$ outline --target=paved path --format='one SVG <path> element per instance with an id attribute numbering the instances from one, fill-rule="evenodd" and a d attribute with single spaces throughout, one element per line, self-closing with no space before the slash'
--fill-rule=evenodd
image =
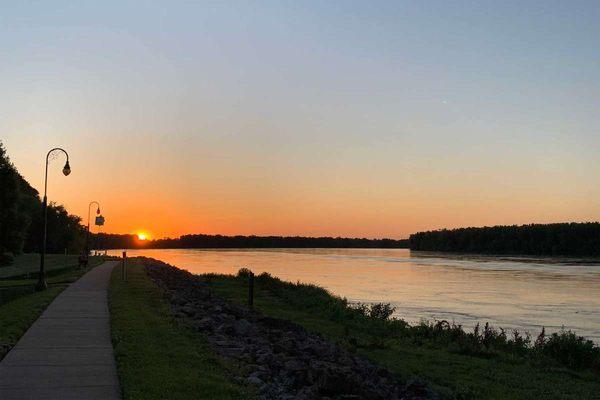
<path id="1" fill-rule="evenodd" d="M 0 399 L 5 400 L 13 399 L 66 400 L 70 399 L 87 400 L 98 399 L 105 400 L 120 399 L 120 389 L 110 336 L 110 331 L 107 292 L 110 275 L 115 262 L 104 263 L 94 268 L 62 292 L 51 304 L 0 363 Z"/>

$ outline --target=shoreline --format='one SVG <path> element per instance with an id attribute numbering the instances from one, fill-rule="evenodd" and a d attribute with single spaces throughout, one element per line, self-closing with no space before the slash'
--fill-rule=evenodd
<path id="1" fill-rule="evenodd" d="M 524 335 L 497 331 L 485 325 L 472 332 L 467 332 L 448 322 L 440 321 L 412 326 L 400 320 L 390 319 L 391 311 L 385 304 L 355 306 L 315 285 L 286 282 L 265 273 L 255 276 L 255 296 L 254 309 L 265 316 L 289 321 L 325 338 L 353 354 L 360 355 L 376 365 L 387 368 L 406 383 L 413 377 L 426 384 L 443 399 L 474 398 L 504 399 L 508 391 L 516 399 L 531 398 L 532 393 L 550 399 L 568 399 L 595 398 L 589 393 L 597 393 L 600 388 L 600 351 L 597 346 L 590 346 L 573 334 L 537 336 L 528 340 Z M 248 270 L 240 270 L 237 275 L 208 274 L 194 275 L 156 260 L 141 258 L 152 264 L 170 268 L 211 291 L 237 309 L 247 309 L 248 283 Z M 192 308 L 185 308 L 189 301 L 179 301 L 177 292 L 171 292 L 170 298 L 175 315 L 189 322 L 192 327 L 202 333 L 210 331 L 218 335 L 218 329 L 230 329 L 221 322 L 214 325 L 202 309 L 223 305 L 194 299 Z M 259 383 L 268 380 L 263 369 L 258 369 L 249 382 Z M 230 321 L 232 330 L 247 328 L 245 321 L 238 324 L 239 316 Z M 173 288 L 184 288 L 183 284 L 170 283 Z M 547 396 L 549 387 L 557 397 Z M 503 376 L 501 382 L 494 378 L 499 374 Z M 250 318 L 242 311 L 244 321 Z M 225 345 L 225 356 L 229 354 Z"/>
<path id="2" fill-rule="evenodd" d="M 226 301 L 210 289 L 210 285 L 204 282 L 202 277 L 152 259 L 143 259 L 145 271 L 156 284 L 164 289 L 176 317 L 186 322 L 204 335 L 215 352 L 233 365 L 242 375 L 233 379 L 258 387 L 261 399 L 313 399 L 327 397 L 335 398 L 347 396 L 354 398 L 411 400 L 440 399 L 426 385 L 413 382 L 402 382 L 389 371 L 375 365 L 318 335 L 311 333 L 292 321 L 265 316 L 259 311 Z"/>
<path id="3" fill-rule="evenodd" d="M 283 246 L 279 247 L 263 247 L 259 246 L 237 247 L 233 246 L 211 247 L 167 247 L 139 245 L 134 247 L 105 247 L 95 250 L 102 251 L 128 251 L 151 250 L 211 250 L 215 251 L 240 250 L 256 251 L 265 250 L 359 250 L 407 250 L 418 256 L 435 258 L 437 256 L 460 258 L 480 258 L 484 259 L 488 258 L 505 259 L 511 261 L 533 262 L 538 261 L 544 261 L 548 263 L 564 263 L 577 265 L 581 264 L 600 265 L 600 256 L 555 255 L 551 254 L 504 253 L 473 252 L 434 250 L 419 250 L 408 247 L 362 247 L 358 246 L 338 247 L 309 247 L 297 246 L 287 247 Z"/>
<path id="4" fill-rule="evenodd" d="M 256 273 L 267 272 L 284 280 L 314 283 L 352 301 L 365 302 L 390 302 L 399 310 L 397 316 L 417 324 L 422 319 L 446 319 L 471 329 L 479 322 L 530 333 L 536 336 L 545 325 L 547 332 L 559 331 L 562 325 L 600 343 L 600 334 L 595 327 L 600 325 L 600 317 L 593 312 L 600 306 L 600 274 L 596 266 L 567 266 L 497 261 L 483 263 L 477 260 L 433 258 L 415 258 L 406 250 L 340 250 L 322 249 L 300 250 L 186 250 L 178 249 L 166 250 L 151 249 L 130 251 L 128 256 L 139 255 L 153 257 L 198 274 L 214 272 L 236 274 L 240 267 L 249 267 Z M 553 298 L 567 299 L 563 305 L 555 306 Z M 112 252 L 120 257 L 121 252 Z"/>

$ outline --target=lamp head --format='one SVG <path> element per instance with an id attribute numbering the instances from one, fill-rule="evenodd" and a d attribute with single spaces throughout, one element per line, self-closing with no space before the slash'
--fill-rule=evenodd
<path id="1" fill-rule="evenodd" d="M 67 160 L 62 172 L 63 172 L 64 175 L 67 176 L 71 173 L 71 169 L 69 163 L 69 161 Z"/>
<path id="2" fill-rule="evenodd" d="M 100 209 L 98 206 L 97 210 L 96 214 L 97 213 L 98 216 L 100 213 Z"/>

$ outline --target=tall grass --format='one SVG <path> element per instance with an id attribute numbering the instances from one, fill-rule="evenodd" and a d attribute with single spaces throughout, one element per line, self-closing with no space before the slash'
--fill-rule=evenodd
<path id="1" fill-rule="evenodd" d="M 600 371 L 600 347 L 569 330 L 564 330 L 547 336 L 544 328 L 534 340 L 528 333 L 523 334 L 516 330 L 507 331 L 501 328 L 494 328 L 488 322 L 483 326 L 479 324 L 469 331 L 459 324 L 444 320 L 422 321 L 418 324 L 412 325 L 401 319 L 391 317 L 395 310 L 389 303 L 350 303 L 347 299 L 336 296 L 319 286 L 310 284 L 286 282 L 265 272 L 257 276 L 255 283 L 288 303 L 300 308 L 313 310 L 330 319 L 344 324 L 348 331 L 358 331 L 370 338 L 368 343 L 361 343 L 354 337 L 349 338 L 349 344 L 384 347 L 387 341 L 396 339 L 409 340 L 418 345 L 425 344 L 446 347 L 458 353 L 490 358 L 501 354 L 524 358 L 544 363 L 553 362 L 574 369 L 589 369 Z M 242 268 L 237 275 L 237 279 L 246 279 L 251 272 Z"/>

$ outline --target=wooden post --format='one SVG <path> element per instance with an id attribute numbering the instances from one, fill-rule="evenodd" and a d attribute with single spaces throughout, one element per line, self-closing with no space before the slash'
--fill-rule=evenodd
<path id="1" fill-rule="evenodd" d="M 68 261 L 67 252 L 67 248 L 65 248 L 64 253 L 64 264 L 65 270 L 68 266 Z"/>
<path id="2" fill-rule="evenodd" d="M 126 251 L 123 251 L 122 266 L 122 280 L 125 281 L 126 281 L 126 260 L 127 256 Z"/>
<path id="3" fill-rule="evenodd" d="M 248 304 L 251 309 L 253 308 L 254 287 L 254 276 L 253 272 L 249 271 L 248 282 Z"/>

